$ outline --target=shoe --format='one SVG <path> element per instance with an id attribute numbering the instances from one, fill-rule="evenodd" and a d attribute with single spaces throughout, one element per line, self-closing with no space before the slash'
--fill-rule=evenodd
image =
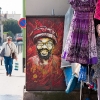
<path id="1" fill-rule="evenodd" d="M 11 74 L 8 75 L 11 77 Z"/>
<path id="2" fill-rule="evenodd" d="M 6 76 L 8 76 L 8 73 L 6 71 Z"/>

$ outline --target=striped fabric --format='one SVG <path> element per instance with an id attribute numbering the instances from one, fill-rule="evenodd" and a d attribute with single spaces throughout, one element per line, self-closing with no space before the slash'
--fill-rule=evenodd
<path id="1" fill-rule="evenodd" d="M 100 0 L 97 0 L 96 8 L 95 11 L 94 18 L 98 19 L 99 21 L 100 19 Z"/>

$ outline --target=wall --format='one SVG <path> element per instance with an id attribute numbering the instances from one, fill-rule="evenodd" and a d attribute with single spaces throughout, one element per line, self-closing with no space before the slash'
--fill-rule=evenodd
<path id="1" fill-rule="evenodd" d="M 52 13 L 52 9 L 54 9 L 55 16 L 56 15 L 65 15 L 69 6 L 69 4 L 67 0 L 26 0 L 26 15 L 51 15 Z"/>

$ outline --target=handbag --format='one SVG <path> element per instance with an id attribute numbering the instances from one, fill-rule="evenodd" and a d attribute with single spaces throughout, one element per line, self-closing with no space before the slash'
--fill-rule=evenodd
<path id="1" fill-rule="evenodd" d="M 64 70 L 64 74 L 67 88 L 66 88 L 65 92 L 68 93 L 72 92 L 74 89 L 79 89 L 80 87 L 80 82 L 78 82 L 78 78 L 72 73 L 72 67 L 71 66 L 69 67 L 65 67 Z"/>
<path id="2" fill-rule="evenodd" d="M 69 67 L 65 67 L 63 71 L 64 71 L 64 73 L 66 85 L 67 86 L 72 76 L 72 67 L 70 65 Z"/>
<path id="3" fill-rule="evenodd" d="M 16 59 L 16 57 L 15 52 L 12 52 L 12 50 L 9 45 L 8 43 L 8 45 L 11 50 L 11 55 L 12 59 Z"/>
<path id="4" fill-rule="evenodd" d="M 16 57 L 15 53 L 13 52 L 11 56 L 13 60 L 14 59 L 16 58 Z"/>
<path id="5" fill-rule="evenodd" d="M 68 93 L 72 92 L 74 89 L 79 89 L 80 87 L 80 82 L 78 82 L 78 78 L 76 77 L 74 76 L 76 75 L 72 75 L 71 79 L 69 81 L 66 89 L 65 92 Z"/>
<path id="6" fill-rule="evenodd" d="M 14 66 L 14 70 L 18 70 L 19 66 L 19 65 L 18 61 L 16 61 Z"/>

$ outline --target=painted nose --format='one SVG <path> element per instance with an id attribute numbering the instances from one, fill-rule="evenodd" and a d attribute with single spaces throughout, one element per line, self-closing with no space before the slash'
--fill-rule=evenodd
<path id="1" fill-rule="evenodd" d="M 41 47 L 43 48 L 47 48 L 47 46 L 45 44 Z"/>

